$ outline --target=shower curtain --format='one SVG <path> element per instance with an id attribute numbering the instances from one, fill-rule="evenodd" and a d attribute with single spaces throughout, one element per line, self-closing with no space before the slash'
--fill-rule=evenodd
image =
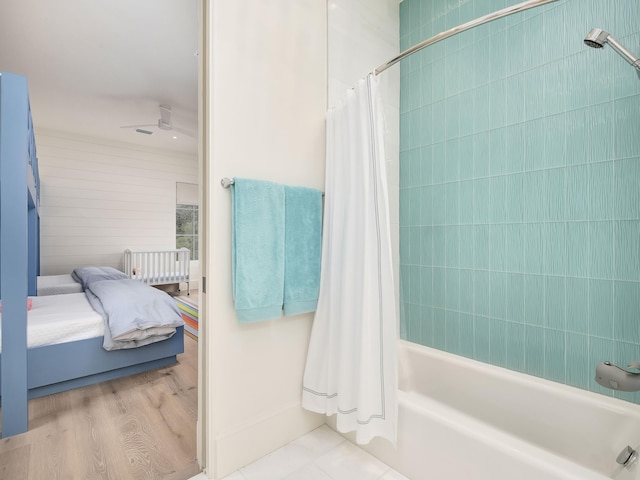
<path id="1" fill-rule="evenodd" d="M 378 79 L 370 74 L 348 92 L 346 100 L 327 114 L 327 157 L 321 276 L 319 297 L 304 375 L 302 406 L 310 411 L 337 416 L 337 427 L 340 432 L 355 431 L 357 443 L 365 444 L 378 435 L 395 443 L 397 414 L 396 316 L 384 150 L 382 107 L 378 92 Z"/>

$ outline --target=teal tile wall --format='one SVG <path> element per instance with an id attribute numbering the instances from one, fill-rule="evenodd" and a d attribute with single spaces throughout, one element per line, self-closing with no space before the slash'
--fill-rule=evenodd
<path id="1" fill-rule="evenodd" d="M 608 47 L 596 51 L 583 45 L 583 38 L 592 27 L 603 27 L 635 53 L 640 54 L 640 3 L 636 0 L 563 0 L 467 31 L 423 50 L 401 62 L 400 242 L 401 274 L 401 333 L 404 338 L 475 359 L 613 396 L 593 380 L 595 364 L 608 359 L 622 365 L 640 358 L 640 80 L 633 68 Z M 505 0 L 405 0 L 400 4 L 402 49 L 449 28 L 519 1 Z M 640 402 L 640 394 L 614 393 L 624 399 Z"/>

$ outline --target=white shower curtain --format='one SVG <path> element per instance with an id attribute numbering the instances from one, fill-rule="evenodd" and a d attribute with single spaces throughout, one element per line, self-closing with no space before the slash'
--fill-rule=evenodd
<path id="1" fill-rule="evenodd" d="M 327 114 L 327 157 L 321 276 L 319 299 L 312 332 L 304 377 L 302 405 L 306 409 L 328 415 L 337 414 L 337 429 L 342 432 L 355 431 L 357 443 L 365 444 L 378 435 L 395 443 L 397 415 L 397 371 L 396 348 L 397 334 L 383 135 L 382 105 L 378 95 L 378 79 L 371 74 L 347 92 L 347 100 Z"/>

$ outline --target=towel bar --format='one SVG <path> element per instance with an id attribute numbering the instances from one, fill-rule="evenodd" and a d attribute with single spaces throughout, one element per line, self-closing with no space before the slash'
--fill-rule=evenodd
<path id="1" fill-rule="evenodd" d="M 234 179 L 225 177 L 223 177 L 220 182 L 223 188 L 228 188 L 232 185 L 234 184 Z M 324 191 L 322 194 L 323 198 L 325 196 Z"/>

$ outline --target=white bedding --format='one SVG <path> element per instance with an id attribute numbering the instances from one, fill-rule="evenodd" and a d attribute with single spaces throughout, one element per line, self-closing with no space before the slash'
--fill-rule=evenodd
<path id="1" fill-rule="evenodd" d="M 55 275 L 37 276 L 37 295 L 40 296 L 79 293 L 83 292 L 82 285 L 74 280 L 70 274 L 65 274 L 61 275 Z"/>
<path id="2" fill-rule="evenodd" d="M 63 295 L 54 295 L 39 297 L 32 297 L 32 307 L 28 314 L 27 344 L 29 348 L 40 346 L 63 343 L 97 337 L 102 337 L 104 333 L 104 320 L 90 305 L 84 293 L 75 293 Z M 0 312 L 0 322 L 3 317 Z"/>

